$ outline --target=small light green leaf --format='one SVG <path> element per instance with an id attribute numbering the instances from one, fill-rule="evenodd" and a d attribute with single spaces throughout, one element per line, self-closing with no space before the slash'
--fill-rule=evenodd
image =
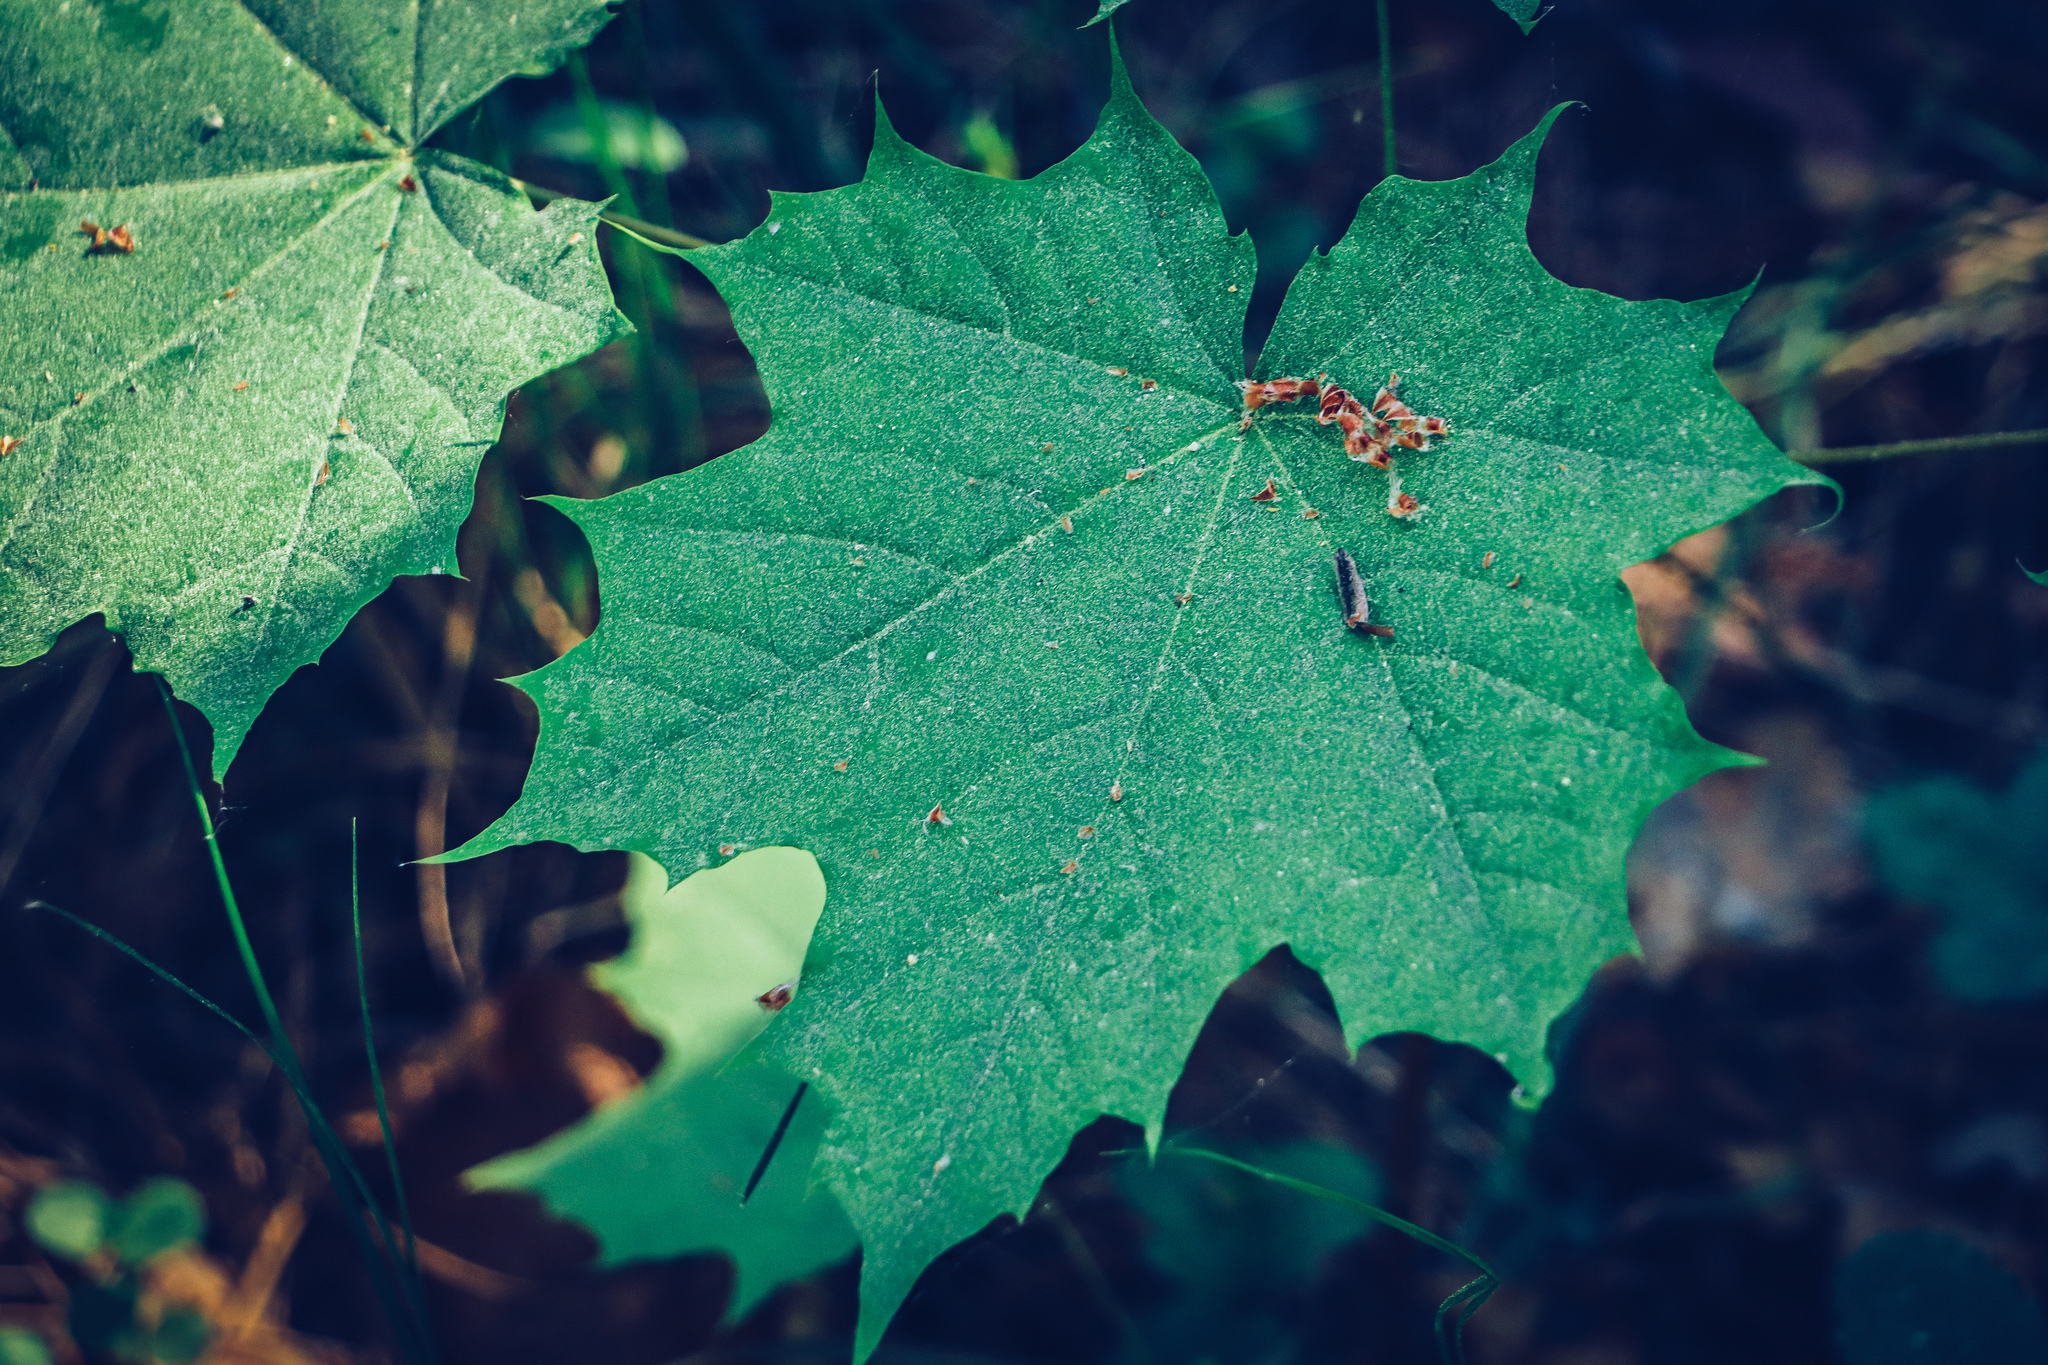
<path id="1" fill-rule="evenodd" d="M 2011 1272 L 1981 1250 L 1951 1233 L 1929 1229 L 1907 1229 L 1870 1238 L 1842 1263 L 1833 1289 L 1837 1341 L 1848 1365 L 2029 1365 L 2048 1364 L 2048 1333 L 2040 1307 Z"/>
<path id="2" fill-rule="evenodd" d="M 1943 987 L 1959 999 L 1986 1001 L 2026 999 L 2048 993 L 2048 865 L 2040 852 L 2048 846 L 2048 749 L 2037 754 L 2002 796 L 1956 778 L 1944 777 L 1903 785 L 1871 797 L 1865 812 L 1865 835 L 1878 876 L 1899 896 L 1940 907 L 1945 922 L 1932 947 L 1932 960 Z"/>
<path id="3" fill-rule="evenodd" d="M 859 1243 L 831 1194 L 811 1187 L 808 1175 L 827 1121 L 828 1103 L 812 1091 L 799 1106 L 760 1185 L 743 1206 L 741 1194 L 788 1108 L 798 1084 L 782 1072 L 757 1064 L 716 1071 L 775 1017 L 758 997 L 795 982 L 825 897 L 825 882 L 811 855 L 785 847 L 748 851 L 668 888 L 666 872 L 636 853 L 624 900 L 634 939 L 622 959 L 596 969 L 595 978 L 665 1043 L 663 1064 L 644 1091 L 616 1102 L 534 1148 L 496 1159 L 468 1173 L 473 1187 L 533 1190 L 555 1214 L 583 1222 L 601 1239 L 601 1264 L 723 1250 L 736 1261 L 736 1285 L 727 1316 L 738 1317 L 778 1284 L 810 1273 L 850 1252 Z"/>
<path id="4" fill-rule="evenodd" d="M 0 1365 L 53 1365 L 53 1359 L 47 1343 L 39 1334 L 25 1329 L 10 1327 L 0 1327 Z"/>
<path id="5" fill-rule="evenodd" d="M 644 854 L 633 854 L 623 904 L 634 933 L 630 949 L 618 959 L 593 969 L 595 982 L 624 1001 L 637 1020 L 664 1042 L 663 1073 L 675 1076 L 704 1074 L 731 1058 L 775 1016 L 758 1001 L 761 994 L 796 981 L 826 898 L 825 882 L 814 857 L 800 849 L 757 848 L 692 874 L 671 888 L 663 867 Z"/>
<path id="6" fill-rule="evenodd" d="M 425 20 L 372 3 L 244 6 L 220 0 L 61 5 L 0 0 L 0 124 L 13 151 L 0 157 L 0 274 L 0 435 L 20 445 L 0 459 L 0 664 L 33 658 L 73 621 L 101 612 L 145 670 L 160 672 L 214 724 L 214 771 L 224 771 L 269 693 L 336 638 L 351 614 L 398 574 L 449 569 L 479 460 L 498 434 L 509 389 L 593 350 L 623 330 L 594 248 L 594 206 L 561 200 L 538 215 L 502 174 L 408 142 L 513 68 L 505 62 L 586 38 L 605 13 L 602 4 L 522 3 L 523 31 L 496 5 L 453 3 L 428 7 Z M 131 253 L 80 228 L 127 229 Z"/>
<path id="7" fill-rule="evenodd" d="M 2022 563 L 2021 570 L 2031 581 L 2044 586 L 2048 586 L 2048 570 L 2038 571 L 2028 570 Z"/>
<path id="8" fill-rule="evenodd" d="M 186 1182 L 172 1178 L 158 1178 L 143 1183 L 117 1207 L 108 1236 L 108 1245 L 122 1261 L 137 1265 L 156 1256 L 198 1240 L 205 1234 L 205 1207 L 199 1194 Z"/>
<path id="9" fill-rule="evenodd" d="M 1542 129 L 1461 181 L 1384 181 L 1334 252 L 1312 260 L 1290 290 L 1259 373 L 1331 376 L 1367 397 L 1398 368 L 1404 397 L 1455 435 L 1398 463 L 1425 516 L 1390 518 L 1388 477 L 1344 458 L 1337 430 L 1280 407 L 1239 435 L 1244 309 L 1255 267 L 1195 163 L 1141 107 L 1119 66 L 1099 129 L 1071 159 L 1028 181 L 1006 182 L 949 167 L 905 145 L 882 119 L 864 181 L 839 191 L 776 196 L 767 222 L 740 243 L 689 253 L 730 304 L 775 408 L 767 436 L 708 465 L 599 502 L 555 501 L 587 534 L 604 584 L 605 619 L 587 643 L 520 682 L 540 706 L 540 744 L 521 801 L 461 856 L 537 839 L 644 848 L 674 868 L 732 842 L 789 843 L 815 853 L 832 889 L 802 993 L 757 1046 L 839 1104 L 818 1168 L 864 1235 L 861 1359 L 930 1258 L 1000 1214 L 1024 1209 L 1078 1127 L 1107 1112 L 1156 1126 L 1193 1038 L 1222 988 L 1281 941 L 1326 976 L 1352 1039 L 1411 1028 L 1482 1047 L 1542 1093 L 1545 1029 L 1600 961 L 1629 949 L 1622 870 L 1629 840 L 1656 801 L 1736 758 L 1699 738 L 1641 650 L 1620 570 L 1813 474 L 1783 458 L 1713 375 L 1713 347 L 1741 299 L 1631 303 L 1555 281 L 1530 253 L 1524 232 Z M 1357 557 L 1387 641 L 1345 629 L 1331 564 L 1339 546 Z"/>
<path id="10" fill-rule="evenodd" d="M 94 1253 L 104 1244 L 113 1214 L 112 1204 L 100 1188 L 84 1181 L 60 1181 L 40 1189 L 28 1206 L 26 1222 L 31 1236 L 47 1251 L 70 1260 L 80 1260 Z"/>
<path id="11" fill-rule="evenodd" d="M 1098 12 L 1081 26 L 1084 29 L 1100 23 L 1109 18 L 1129 0 L 1099 0 Z"/>
<path id="12" fill-rule="evenodd" d="M 687 163 L 688 151 L 682 135 L 671 123 L 639 106 L 601 100 L 608 155 L 616 166 L 659 174 L 670 173 Z M 526 147 L 533 154 L 589 164 L 596 161 L 595 141 L 581 111 L 574 104 L 561 104 L 544 111 L 527 130 Z"/>

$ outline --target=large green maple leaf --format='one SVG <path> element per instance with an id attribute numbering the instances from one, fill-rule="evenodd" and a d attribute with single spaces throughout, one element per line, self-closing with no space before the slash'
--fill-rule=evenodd
<path id="1" fill-rule="evenodd" d="M 1078 1126 L 1109 1112 L 1156 1126 L 1190 1043 L 1222 987 L 1280 941 L 1325 975 L 1353 1039 L 1410 1028 L 1485 1048 L 1540 1094 L 1545 1027 L 1601 960 L 1628 949 L 1622 859 L 1655 802 L 1736 757 L 1699 739 L 1639 647 L 1620 570 L 1810 474 L 1778 453 L 1713 375 L 1713 345 L 1741 299 L 1632 303 L 1559 283 L 1530 254 L 1524 232 L 1541 129 L 1465 180 L 1383 183 L 1340 244 L 1295 280 L 1259 368 L 1266 375 L 1319 373 L 1369 393 L 1396 368 L 1416 409 L 1449 419 L 1454 436 L 1397 464 L 1424 515 L 1390 518 L 1387 476 L 1344 458 L 1336 430 L 1282 407 L 1237 434 L 1251 244 L 1230 236 L 1199 168 L 1145 112 L 1119 68 L 1101 125 L 1074 157 L 1017 184 L 945 167 L 880 126 L 864 181 L 827 193 L 777 196 L 767 222 L 739 243 L 690 253 L 728 299 L 775 407 L 767 436 L 708 465 L 596 503 L 556 502 L 585 529 L 602 576 L 605 616 L 587 643 L 521 681 L 542 714 L 539 750 L 520 802 L 461 856 L 540 839 L 648 851 L 673 871 L 704 865 L 722 845 L 774 841 L 813 851 L 831 888 L 802 992 L 758 1045 L 837 1103 L 815 1167 L 864 1236 L 862 1355 L 933 1254 L 1029 1199 Z M 1356 555 L 1388 640 L 1346 629 L 1332 578 L 1333 548 Z"/>
<path id="2" fill-rule="evenodd" d="M 559 200 L 539 215 L 501 174 L 418 145 L 460 108 L 523 65 L 555 60 L 605 21 L 603 0 L 535 0 L 512 7 L 467 0 L 411 5 L 210 0 L 0 1 L 0 379 L 0 471 L 0 665 L 33 658 L 68 625 L 97 611 L 123 636 L 140 668 L 160 672 L 214 724 L 214 770 L 223 772 L 264 701 L 298 665 L 313 661 L 393 575 L 449 568 L 481 454 L 499 435 L 507 391 L 592 350 L 623 331 L 594 248 L 595 206 Z M 132 252 L 80 230 L 126 226 Z"/>

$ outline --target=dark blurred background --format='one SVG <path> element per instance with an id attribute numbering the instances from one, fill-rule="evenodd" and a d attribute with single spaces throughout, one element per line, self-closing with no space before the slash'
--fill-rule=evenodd
<path id="1" fill-rule="evenodd" d="M 1319 981 L 1279 950 L 1220 1001 L 1175 1096 L 1170 1132 L 1346 1149 L 1374 1173 L 1382 1204 L 1495 1260 L 1507 1281 L 1467 1334 L 1473 1361 L 1586 1365 L 1838 1359 L 1830 1287 L 1842 1258 L 1884 1231 L 1933 1226 L 1961 1236 L 2033 1287 L 2048 1270 L 2048 1009 L 1953 999 L 1927 966 L 1938 917 L 1874 876 L 1862 815 L 1868 794 L 1938 772 L 2002 788 L 2041 742 L 2048 709 L 2048 594 L 2016 566 L 2048 566 L 2048 447 L 1831 465 L 1845 497 L 1790 493 L 1631 572 L 1646 644 L 1706 735 L 1771 762 L 1718 775 L 1667 803 L 1637 841 L 1630 904 L 1645 956 L 1608 964 L 1555 1035 L 1560 1087 L 1534 1115 L 1509 1104 L 1509 1077 L 1472 1050 L 1399 1035 L 1347 1054 Z M 621 857 L 536 845 L 440 870 L 408 865 L 486 826 L 518 795 L 536 724 L 524 696 L 494 681 L 557 658 L 595 625 L 599 586 L 578 532 L 532 495 L 598 496 L 701 463 L 760 435 L 770 414 L 720 300 L 689 266 L 604 233 L 615 290 L 640 334 L 517 392 L 460 539 L 463 576 L 401 579 L 272 700 L 226 779 L 220 841 L 314 1087 L 371 1172 L 378 1161 L 348 929 L 350 823 L 360 828 L 369 985 L 433 1310 L 449 1362 L 844 1360 L 851 1341 L 854 1266 L 784 1289 L 736 1326 L 718 1328 L 730 1272 L 716 1257 L 589 1270 L 594 1242 L 518 1195 L 465 1193 L 461 1170 L 556 1130 L 652 1070 L 659 1048 L 581 980 L 581 966 L 622 948 Z M 1558 101 L 1575 100 L 1542 157 L 1531 241 L 1559 278 L 1635 299 L 1713 295 L 1759 283 L 1719 356 L 1725 380 L 1779 442 L 1798 450 L 2048 426 L 2048 13 L 2038 0 L 1561 1 L 1528 37 L 1484 0 L 1392 0 L 1394 103 L 1402 174 L 1453 178 L 1492 159 Z M 252 1017 L 156 687 L 94 621 L 0 683 L 0 1320 L 44 1324 L 69 1283 L 17 1229 L 27 1191 L 61 1173 L 123 1190 L 147 1175 L 179 1175 L 205 1195 L 211 1231 L 187 1272 L 251 1328 L 211 1359 L 284 1362 L 394 1358 L 291 1096 L 260 1052 L 116 953 L 26 902 L 42 897 L 108 927 L 245 1017 Z M 1087 137 L 1107 87 L 1104 31 L 1076 31 L 1095 0 L 791 0 L 778 6 L 630 0 L 586 54 L 549 76 L 511 80 L 436 140 L 522 177 L 715 242 L 750 230 L 776 191 L 827 189 L 860 174 L 877 83 L 899 131 L 935 156 L 997 175 L 1036 174 Z M 1108 1119 L 1083 1132 L 1028 1219 L 998 1224 L 933 1266 L 882 1348 L 900 1361 L 1432 1361 L 1435 1305 L 1462 1278 L 1450 1258 L 1215 1167 L 1148 1181 L 1117 1156 L 1135 1131 Z M 1248 343 L 1253 352 L 1304 254 L 1333 244 L 1381 172 L 1378 53 L 1371 5 L 1252 0 L 1132 0 L 1116 23 L 1140 95 L 1202 163 L 1261 258 Z"/>

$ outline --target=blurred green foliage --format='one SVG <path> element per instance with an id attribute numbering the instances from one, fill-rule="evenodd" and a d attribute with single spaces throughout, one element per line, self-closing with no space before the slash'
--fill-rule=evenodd
<path id="1" fill-rule="evenodd" d="M 137 1365 L 183 1365 L 203 1352 L 212 1332 L 205 1318 L 187 1308 L 152 1304 L 144 1296 L 144 1272 L 153 1260 L 196 1242 L 206 1230 L 203 1200 L 192 1186 L 173 1177 L 145 1181 L 119 1202 L 88 1181 L 59 1181 L 40 1190 L 28 1206 L 25 1222 L 31 1235 L 48 1253 L 78 1265 L 88 1281 L 72 1289 L 66 1320 L 67 1332 L 83 1351 Z M 47 1348 L 30 1334 L 0 1334 L 0 1365 L 39 1365 L 48 1359 Z"/>
<path id="2" fill-rule="evenodd" d="M 2048 750 L 2039 751 L 2004 794 L 1994 794 L 1958 777 L 1944 776 L 1896 787 L 1872 797 L 1866 809 L 1865 831 L 1874 865 L 1883 882 L 1901 897 L 1939 907 L 1944 924 L 1931 950 L 1941 984 L 1956 998 L 1975 1001 L 2018 1000 L 2048 993 L 2048 860 L 2041 855 L 2048 846 Z"/>
<path id="3" fill-rule="evenodd" d="M 1849 1365 L 2038 1365 L 2048 1361 L 2048 1333 L 2040 1308 L 2013 1273 L 1972 1244 L 1952 1234 L 1931 1229 L 1909 1229 L 1873 1237 L 1845 1260 L 1837 1275 L 1834 1292 L 1838 1344 Z"/>

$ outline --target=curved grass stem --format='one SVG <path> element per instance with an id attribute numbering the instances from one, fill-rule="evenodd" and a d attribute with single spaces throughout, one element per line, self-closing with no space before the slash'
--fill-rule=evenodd
<path id="1" fill-rule="evenodd" d="M 1482 1257 L 1420 1226 L 1354 1196 L 1205 1148 L 1161 1146 L 1160 1153 L 1208 1160 L 1352 1210 L 1442 1252 L 1458 1258 L 1479 1271 L 1479 1276 L 1456 1289 L 1440 1303 L 1434 1322 L 1440 1358 L 1447 1365 L 1464 1365 L 1462 1334 L 1465 1324 L 1501 1283 L 1498 1274 Z"/>

